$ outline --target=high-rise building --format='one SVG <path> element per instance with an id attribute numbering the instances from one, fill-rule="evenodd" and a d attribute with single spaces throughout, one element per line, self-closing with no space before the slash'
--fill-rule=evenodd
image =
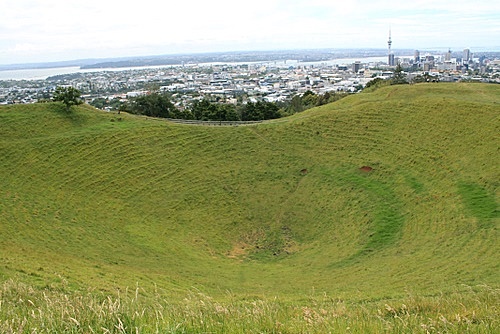
<path id="1" fill-rule="evenodd" d="M 449 49 L 447 53 L 445 55 L 445 61 L 451 61 L 451 57 L 452 51 Z"/>
<path id="2" fill-rule="evenodd" d="M 395 66 L 395 61 L 394 54 L 393 54 L 391 49 L 392 43 L 391 34 L 391 30 L 389 30 L 388 48 L 388 65 L 391 66 Z"/>
<path id="3" fill-rule="evenodd" d="M 419 50 L 415 50 L 414 55 L 414 62 L 416 63 L 420 62 L 420 52 Z"/>
<path id="4" fill-rule="evenodd" d="M 464 49 L 463 52 L 463 62 L 465 63 L 470 61 L 471 60 L 471 56 L 470 49 Z"/>
<path id="5" fill-rule="evenodd" d="M 361 62 L 359 61 L 355 61 L 352 65 L 352 71 L 356 73 L 358 73 L 361 68 Z"/>
<path id="6" fill-rule="evenodd" d="M 389 66 L 394 66 L 396 65 L 395 58 L 394 54 L 392 53 L 388 55 L 388 62 Z"/>

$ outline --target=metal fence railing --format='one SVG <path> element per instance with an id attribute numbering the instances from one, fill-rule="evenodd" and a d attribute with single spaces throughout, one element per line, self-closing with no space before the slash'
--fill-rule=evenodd
<path id="1" fill-rule="evenodd" d="M 168 121 L 176 123 L 193 125 L 214 126 L 235 126 L 246 125 L 262 123 L 262 121 L 210 121 L 192 120 L 178 119 L 164 118 Z"/>

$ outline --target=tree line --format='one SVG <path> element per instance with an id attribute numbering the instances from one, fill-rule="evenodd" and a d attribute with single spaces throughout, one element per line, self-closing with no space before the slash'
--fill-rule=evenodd
<path id="1" fill-rule="evenodd" d="M 188 108 L 178 108 L 172 103 L 168 93 L 161 93 L 157 91 L 150 94 L 136 97 L 124 103 L 117 100 L 108 101 L 104 99 L 96 99 L 90 104 L 101 109 L 109 104 L 121 111 L 153 117 L 208 121 L 256 121 L 280 118 L 318 106 L 336 101 L 348 95 L 348 93 L 331 93 L 317 94 L 309 90 L 301 95 L 295 95 L 290 101 L 276 102 L 261 101 L 232 104 L 213 102 L 207 99 L 195 100 Z M 73 105 L 82 104 L 80 91 L 72 87 L 57 87 L 53 97 L 53 101 L 59 101 L 65 104 L 68 110 Z"/>
<path id="2" fill-rule="evenodd" d="M 303 94 L 294 96 L 290 101 L 278 102 L 273 102 L 261 101 L 232 104 L 213 102 L 206 98 L 199 100 L 195 100 L 189 107 L 183 108 L 178 108 L 172 103 L 168 93 L 154 92 L 150 94 L 137 97 L 131 99 L 119 107 L 121 111 L 125 111 L 130 113 L 154 117 L 208 121 L 256 121 L 280 118 L 318 106 L 338 100 L 349 94 L 346 93 L 333 93 L 317 94 L 311 91 L 308 91 Z"/>

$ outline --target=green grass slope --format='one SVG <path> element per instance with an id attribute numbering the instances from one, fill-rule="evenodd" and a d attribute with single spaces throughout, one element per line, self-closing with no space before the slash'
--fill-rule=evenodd
<path id="1" fill-rule="evenodd" d="M 57 104 L 0 107 L 0 277 L 13 278 L 41 287 L 65 285 L 73 289 L 95 288 L 110 291 L 127 287 L 161 288 L 172 293 L 196 288 L 214 295 L 276 295 L 299 299 L 315 291 L 353 300 L 390 298 L 411 293 L 429 295 L 460 289 L 465 285 L 499 286 L 500 243 L 498 238 L 500 86 L 475 84 L 427 84 L 385 87 L 374 92 L 360 94 L 283 119 L 256 125 L 236 127 L 189 126 L 132 116 L 103 113 L 82 105 L 69 113 Z M 364 166 L 372 167 L 371 172 L 359 169 Z"/>

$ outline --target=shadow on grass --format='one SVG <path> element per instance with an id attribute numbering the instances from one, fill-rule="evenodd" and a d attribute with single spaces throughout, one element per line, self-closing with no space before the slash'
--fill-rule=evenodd
<path id="1" fill-rule="evenodd" d="M 495 219 L 500 218 L 500 212 L 494 196 L 485 189 L 479 185 L 474 183 L 459 183 L 458 188 L 459 194 L 460 194 L 467 213 L 478 220 L 479 227 L 484 228 L 490 228 L 495 226 Z"/>
<path id="2" fill-rule="evenodd" d="M 87 120 L 87 116 L 83 113 L 79 111 L 77 106 L 71 106 L 68 108 L 64 103 L 60 102 L 54 102 L 49 104 L 49 106 L 47 109 L 62 116 L 69 121 L 75 126 L 83 126 Z"/>
<path id="3" fill-rule="evenodd" d="M 378 179 L 371 173 L 361 173 L 353 168 L 348 169 L 337 170 L 331 175 L 335 178 L 334 182 L 340 185 L 346 185 L 360 189 L 369 193 L 370 198 L 373 199 L 373 219 L 370 225 L 367 240 L 361 247 L 360 250 L 348 257 L 332 264 L 332 266 L 339 267 L 347 266 L 355 263 L 362 258 L 393 245 L 400 239 L 402 227 L 405 221 L 404 217 L 400 211 L 401 204 L 393 190 L 391 184 Z"/>

